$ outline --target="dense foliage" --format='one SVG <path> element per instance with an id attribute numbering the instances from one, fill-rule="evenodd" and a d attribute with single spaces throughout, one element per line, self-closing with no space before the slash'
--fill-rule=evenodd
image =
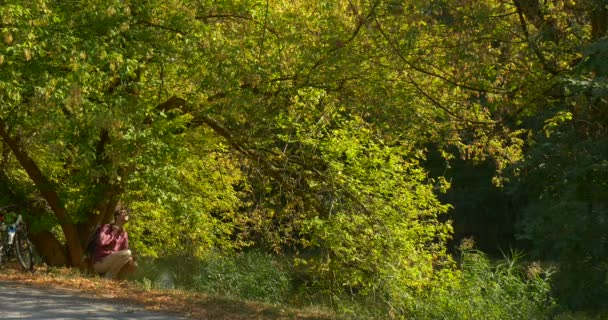
<path id="1" fill-rule="evenodd" d="M 304 269 L 303 284 L 337 295 L 348 293 L 375 300 L 390 310 L 408 311 L 408 297 L 426 294 L 457 269 L 446 249 L 453 227 L 446 213 L 459 208 L 466 197 L 445 197 L 453 203 L 442 203 L 437 196 L 449 189 L 450 165 L 456 157 L 468 164 L 492 164 L 492 175 L 477 176 L 480 185 L 506 186 L 518 204 L 511 206 L 521 237 L 529 240 L 533 248 L 560 263 L 563 292 L 593 284 L 600 294 L 607 288 L 596 280 L 605 275 L 606 155 L 607 4 L 605 0 L 561 1 L 516 0 L 511 1 L 409 0 L 261 1 L 93 0 L 89 1 L 9 0 L 0 7 L 0 137 L 3 143 L 0 170 L 10 201 L 26 209 L 38 250 L 48 264 L 80 266 L 84 241 L 93 226 L 109 220 L 118 202 L 135 209 L 130 227 L 133 248 L 139 255 L 153 257 L 173 255 L 201 258 L 214 251 L 239 252 L 249 246 L 289 257 L 294 267 Z M 444 173 L 427 166 L 430 152 L 440 155 L 445 167 Z M 567 278 L 581 265 L 593 269 L 583 281 Z"/>

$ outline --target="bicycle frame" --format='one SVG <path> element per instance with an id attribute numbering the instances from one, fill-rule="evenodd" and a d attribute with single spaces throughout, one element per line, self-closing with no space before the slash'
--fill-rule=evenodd
<path id="1" fill-rule="evenodd" d="M 27 235 L 27 230 L 21 214 L 17 214 L 17 218 L 15 222 L 7 225 L 4 221 L 4 214 L 0 212 L 0 262 L 2 262 L 6 259 L 11 257 L 14 251 L 16 257 L 25 269 L 33 270 L 34 263 L 33 262 L 33 255 L 31 245 Z M 29 257 L 30 260 L 26 260 L 25 257 Z M 23 252 L 24 248 L 27 252 Z"/>
<path id="2" fill-rule="evenodd" d="M 13 244 L 16 233 L 22 228 L 22 224 L 23 222 L 21 214 L 18 214 L 16 222 L 7 226 L 8 234 L 8 244 L 11 245 Z"/>
<path id="3" fill-rule="evenodd" d="M 6 215 L 0 213 L 0 232 L 2 232 L 2 239 L 0 239 L 0 251 L 1 249 L 0 255 L 9 255 L 13 246 L 15 237 L 20 224 L 22 223 L 22 218 L 20 214 L 17 216 L 17 220 L 11 224 L 6 224 L 4 221 L 4 216 Z"/>

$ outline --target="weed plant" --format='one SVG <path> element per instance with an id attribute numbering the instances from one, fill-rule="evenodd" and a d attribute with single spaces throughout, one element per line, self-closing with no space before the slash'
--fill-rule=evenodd
<path id="1" fill-rule="evenodd" d="M 228 256 L 216 254 L 208 256 L 201 264 L 198 269 L 198 273 L 193 278 L 193 288 L 202 291 L 238 297 L 244 299 L 254 300 L 277 303 L 282 303 L 289 296 L 291 279 L 284 267 L 277 259 L 268 254 L 253 251 L 232 256 Z"/>
<path id="2" fill-rule="evenodd" d="M 253 251 L 232 255 L 213 253 L 209 254 L 202 259 L 198 260 L 181 257 L 170 257 L 158 259 L 144 259 L 140 262 L 137 274 L 133 277 L 145 288 L 166 289 L 172 289 L 176 288 L 210 293 L 234 297 L 246 300 L 253 300 L 276 303 L 283 303 L 289 295 L 291 280 L 288 272 L 280 260 L 268 254 Z"/>
<path id="3" fill-rule="evenodd" d="M 514 254 L 510 257 L 506 257 L 499 263 L 492 265 L 489 259 L 480 251 L 469 250 L 462 253 L 461 270 L 452 279 L 436 286 L 426 294 L 409 301 L 407 307 L 407 319 L 415 319 L 474 320 L 478 319 L 493 320 L 503 320 L 552 319 L 555 314 L 557 304 L 551 295 L 550 270 L 543 270 L 537 264 L 532 264 L 526 267 L 520 262 L 520 255 Z"/>
<path id="4" fill-rule="evenodd" d="M 557 304 L 551 295 L 550 277 L 551 273 L 534 264 L 526 266 L 520 262 L 520 257 L 517 253 L 494 264 L 480 251 L 467 250 L 462 252 L 459 270 L 447 270 L 425 291 L 413 291 L 403 287 L 401 294 L 384 295 L 380 294 L 374 297 L 362 296 L 354 292 L 331 292 L 310 284 L 294 285 L 296 276 L 287 263 L 272 255 L 255 251 L 231 255 L 212 253 L 199 260 L 176 257 L 141 261 L 137 276 L 138 282 L 145 288 L 173 288 L 199 291 L 247 300 L 254 300 L 279 304 L 286 303 L 300 307 L 330 308 L 352 319 L 465 320 L 497 320 L 550 319 L 555 316 Z"/>

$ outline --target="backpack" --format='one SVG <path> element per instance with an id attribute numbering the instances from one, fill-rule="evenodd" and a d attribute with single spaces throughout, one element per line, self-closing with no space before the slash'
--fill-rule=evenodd
<path id="1" fill-rule="evenodd" d="M 85 252 L 88 257 L 93 257 L 94 253 L 96 250 L 99 240 L 101 228 L 101 225 L 97 225 L 94 231 L 90 236 L 87 242 Z"/>

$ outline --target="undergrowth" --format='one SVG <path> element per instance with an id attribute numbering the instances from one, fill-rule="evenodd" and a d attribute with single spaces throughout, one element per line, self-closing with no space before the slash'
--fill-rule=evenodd
<path id="1" fill-rule="evenodd" d="M 555 316 L 557 305 L 551 294 L 550 278 L 552 272 L 540 268 L 537 264 L 524 265 L 517 253 L 493 264 L 482 252 L 469 250 L 462 253 L 460 268 L 446 273 L 436 281 L 432 287 L 423 292 L 409 292 L 404 288 L 403 299 L 384 300 L 380 297 L 363 297 L 354 292 L 335 293 L 297 283 L 295 274 L 287 261 L 279 259 L 275 256 L 255 251 L 233 255 L 211 254 L 200 260 L 177 257 L 140 261 L 140 268 L 134 279 L 143 287 L 179 289 L 211 293 L 247 300 L 254 300 L 272 303 L 323 308 L 330 308 L 353 319 L 377 319 L 382 318 L 422 320 L 440 319 L 451 320 L 484 319 L 490 320 L 549 319 Z"/>
<path id="2" fill-rule="evenodd" d="M 552 296 L 550 282 L 551 270 L 544 270 L 537 264 L 524 265 L 520 261 L 521 255 L 514 254 L 494 264 L 481 252 L 469 250 L 463 253 L 460 270 L 451 281 L 444 281 L 440 279 L 443 283 L 436 286 L 410 303 L 407 312 L 407 319 L 426 320 L 436 319 L 455 320 L 473 320 L 477 319 L 496 320 L 553 319 L 557 308 L 556 302 Z"/>
<path id="3" fill-rule="evenodd" d="M 171 289 L 176 288 L 210 293 L 250 300 L 277 303 L 284 303 L 291 290 L 291 280 L 285 262 L 266 254 L 258 252 L 250 252 L 233 255 L 209 254 L 200 260 L 181 257 L 171 257 L 160 259 L 143 259 L 140 263 L 140 267 L 134 278 L 145 287 Z"/>

